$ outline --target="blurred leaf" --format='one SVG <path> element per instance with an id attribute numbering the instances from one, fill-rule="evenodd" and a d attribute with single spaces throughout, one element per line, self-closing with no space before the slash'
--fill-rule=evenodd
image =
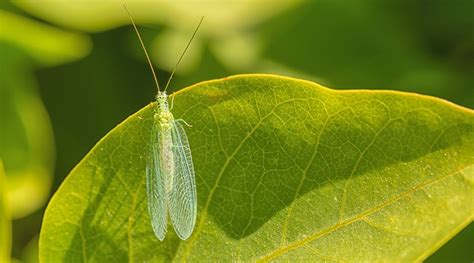
<path id="1" fill-rule="evenodd" d="M 258 61 L 260 54 L 260 43 L 259 39 L 255 36 L 242 34 L 237 34 L 233 35 L 229 34 L 228 36 L 212 43 L 211 44 L 212 49 L 226 67 L 237 72 L 243 70 L 251 68 Z"/>
<path id="2" fill-rule="evenodd" d="M 0 41 L 8 43 L 21 48 L 25 51 L 32 57 L 42 64 L 47 65 L 55 65 L 81 58 L 87 54 L 91 48 L 91 44 L 88 37 L 84 35 L 64 31 L 12 13 L 9 13 L 0 9 L 0 21 L 2 21 L 0 28 Z"/>
<path id="3" fill-rule="evenodd" d="M 25 263 L 37 263 L 39 262 L 38 255 L 38 235 L 28 242 L 22 253 L 22 262 Z"/>
<path id="4" fill-rule="evenodd" d="M 39 96 L 33 74 L 34 68 L 31 59 L 43 65 L 50 66 L 81 58 L 89 52 L 91 45 L 88 37 L 81 35 L 60 30 L 15 14 L 0 10 L 0 19 L 2 23 L 0 34 L 0 52 L 2 59 L 0 63 L 1 68 L 0 75 L 2 102 L 0 107 L 2 112 L 1 125 L 2 140 L 0 144 L 0 153 L 4 162 L 7 175 L 7 197 L 10 204 L 12 217 L 17 218 L 25 216 L 37 209 L 45 203 L 48 197 L 51 185 L 53 169 L 54 149 L 53 137 L 48 115 Z"/>
<path id="5" fill-rule="evenodd" d="M 0 154 L 4 162 L 7 179 L 7 197 L 13 218 L 23 217 L 37 209 L 47 201 L 52 181 L 54 157 L 54 144 L 50 121 L 37 92 L 37 87 L 32 75 L 32 66 L 24 53 L 17 48 L 0 43 L 0 54 L 2 58 L 0 62 L 0 91 L 2 95 L 2 101 L 0 108 L 2 113 L 1 128 Z"/>
<path id="6" fill-rule="evenodd" d="M 171 71 L 196 25 L 200 17 L 204 16 L 205 20 L 186 58 L 178 70 L 178 74 L 191 71 L 200 64 L 203 39 L 213 43 L 215 52 L 223 62 L 233 68 L 243 67 L 239 64 L 247 65 L 255 59 L 255 52 L 260 42 L 239 35 L 246 35 L 246 31 L 268 19 L 301 4 L 301 0 L 277 1 L 269 5 L 267 0 L 255 0 L 236 2 L 220 1 L 204 4 L 200 1 L 124 1 L 138 24 L 163 24 L 166 30 L 150 43 L 146 43 L 153 55 L 152 59 L 155 65 L 159 65 L 163 69 Z M 61 25 L 85 31 L 96 32 L 131 23 L 124 9 L 120 0 L 95 2 L 92 9 L 89 1 L 76 1 L 74 5 L 68 3 L 44 1 L 26 1 L 18 0 L 13 2 L 26 11 L 45 20 Z M 135 35 L 133 44 L 138 46 Z M 141 51 L 140 58 L 144 58 Z M 248 63 L 246 59 L 252 59 Z"/>
<path id="7" fill-rule="evenodd" d="M 0 158 L 0 262 L 8 263 L 10 260 L 11 232 L 10 216 L 7 208 L 8 204 L 6 197 L 6 180 L 5 173 L 2 160 Z"/>
<path id="8" fill-rule="evenodd" d="M 230 31 L 256 24 L 300 3 L 301 0 L 277 1 L 269 5 L 267 0 L 253 0 L 240 2 L 216 1 L 211 4 L 204 4 L 197 0 L 190 0 L 186 1 L 124 1 L 137 22 L 156 23 L 163 23 L 178 28 L 193 29 L 197 20 L 202 16 L 206 17 L 206 27 L 202 30 L 212 35 L 226 34 Z M 91 32 L 101 31 L 129 23 L 129 19 L 120 0 L 95 2 L 91 9 L 91 2 L 86 0 L 80 0 L 72 4 L 65 2 L 53 2 L 45 0 L 29 1 L 15 0 L 14 3 L 26 11 L 53 23 Z"/>
<path id="9" fill-rule="evenodd" d="M 171 72 L 174 68 L 180 56 L 183 52 L 185 45 L 190 40 L 191 35 L 187 33 L 175 31 L 165 31 L 157 36 L 153 41 L 150 46 L 152 50 L 152 57 L 156 63 L 154 64 L 161 68 Z M 203 49 L 202 44 L 198 39 L 194 39 L 192 45 L 186 53 L 186 59 L 181 61 L 177 72 L 184 74 L 196 68 L 200 63 Z M 139 45 L 137 41 L 135 41 L 135 46 Z M 141 57 L 143 57 L 143 52 L 141 52 Z"/>
<path id="10" fill-rule="evenodd" d="M 198 192 L 198 223 L 190 240 L 181 241 L 170 231 L 164 242 L 159 242 L 152 233 L 146 207 L 145 186 L 145 163 L 149 133 L 152 122 L 153 106 L 148 106 L 130 117 L 104 137 L 71 172 L 48 205 L 40 237 L 40 260 L 47 262 L 65 261 L 72 262 L 138 261 L 175 260 L 233 260 L 279 259 L 285 261 L 299 259 L 382 261 L 396 258 L 402 261 L 422 260 L 472 221 L 474 157 L 474 112 L 432 97 L 386 91 L 335 91 L 304 81 L 275 76 L 259 75 L 245 75 L 205 82 L 176 93 L 174 113 L 176 118 L 184 118 L 194 126 L 187 130 L 193 152 Z"/>

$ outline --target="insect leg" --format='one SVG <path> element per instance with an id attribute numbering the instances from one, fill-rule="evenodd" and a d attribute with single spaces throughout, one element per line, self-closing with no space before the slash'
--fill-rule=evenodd
<path id="1" fill-rule="evenodd" d="M 173 93 L 171 101 L 171 103 L 170 112 L 173 108 L 174 104 L 175 94 Z"/>
<path id="2" fill-rule="evenodd" d="M 191 127 L 193 126 L 188 123 L 183 119 L 175 119 L 176 122 L 183 122 L 186 126 Z"/>

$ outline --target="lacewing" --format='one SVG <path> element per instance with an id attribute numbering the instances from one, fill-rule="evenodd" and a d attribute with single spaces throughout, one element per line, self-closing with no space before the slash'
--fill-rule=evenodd
<path id="1" fill-rule="evenodd" d="M 162 241 L 166 237 L 168 219 L 170 219 L 176 233 L 180 239 L 185 240 L 192 234 L 195 224 L 197 212 L 197 199 L 195 177 L 190 146 L 184 129 L 181 123 L 188 125 L 183 119 L 174 119 L 171 110 L 174 105 L 169 106 L 166 90 L 174 74 L 203 21 L 202 17 L 173 70 L 163 91 L 161 91 L 150 59 L 135 23 L 128 9 L 124 4 L 124 8 L 129 16 L 151 69 L 158 90 L 152 128 L 151 130 L 146 170 L 146 182 L 148 205 L 152 228 L 157 238 Z"/>

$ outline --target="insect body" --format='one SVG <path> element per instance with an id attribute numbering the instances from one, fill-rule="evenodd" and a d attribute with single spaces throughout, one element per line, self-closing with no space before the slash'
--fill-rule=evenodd
<path id="1" fill-rule="evenodd" d="M 159 92 L 157 96 L 157 105 L 153 119 L 153 127 L 151 133 L 150 153 L 147 168 L 147 188 L 149 212 L 150 212 L 153 230 L 158 239 L 163 240 L 166 233 L 168 213 L 177 235 L 184 240 L 190 236 L 193 230 L 195 224 L 197 209 L 195 178 L 190 148 L 185 131 L 179 120 L 175 120 L 169 109 L 166 92 Z"/>
<path id="2" fill-rule="evenodd" d="M 161 91 L 150 59 L 134 21 L 126 6 L 124 5 L 139 39 L 151 69 L 158 90 L 150 137 L 148 158 L 146 169 L 146 183 L 148 202 L 148 208 L 154 233 L 160 241 L 166 237 L 168 217 L 169 218 L 179 238 L 186 240 L 192 233 L 195 224 L 197 212 L 197 204 L 195 178 L 190 146 L 184 129 L 180 122 L 187 124 L 184 120 L 174 118 L 168 103 L 168 97 L 166 90 L 178 66 L 194 37 L 203 19 L 199 23 L 170 76 L 164 90 Z"/>

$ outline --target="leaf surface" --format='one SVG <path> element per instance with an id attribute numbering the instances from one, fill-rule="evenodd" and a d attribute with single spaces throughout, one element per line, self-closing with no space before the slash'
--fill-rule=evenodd
<path id="1" fill-rule="evenodd" d="M 436 98 L 400 92 L 355 90 L 341 91 L 331 90 L 310 82 L 271 75 L 242 75 L 198 84 L 176 93 L 173 112 L 176 119 L 183 118 L 194 127 L 187 129 L 195 166 L 198 197 L 198 219 L 193 233 L 187 241 L 180 241 L 171 230 L 163 243 L 153 235 L 146 206 L 145 165 L 149 135 L 152 123 L 153 105 L 148 105 L 108 133 L 71 172 L 51 201 L 46 212 L 40 237 L 40 259 L 44 262 L 68 261 L 116 262 L 175 260 L 228 261 L 281 260 L 388 261 L 392 260 L 409 261 L 424 259 L 473 220 L 474 208 L 474 112 Z"/>

